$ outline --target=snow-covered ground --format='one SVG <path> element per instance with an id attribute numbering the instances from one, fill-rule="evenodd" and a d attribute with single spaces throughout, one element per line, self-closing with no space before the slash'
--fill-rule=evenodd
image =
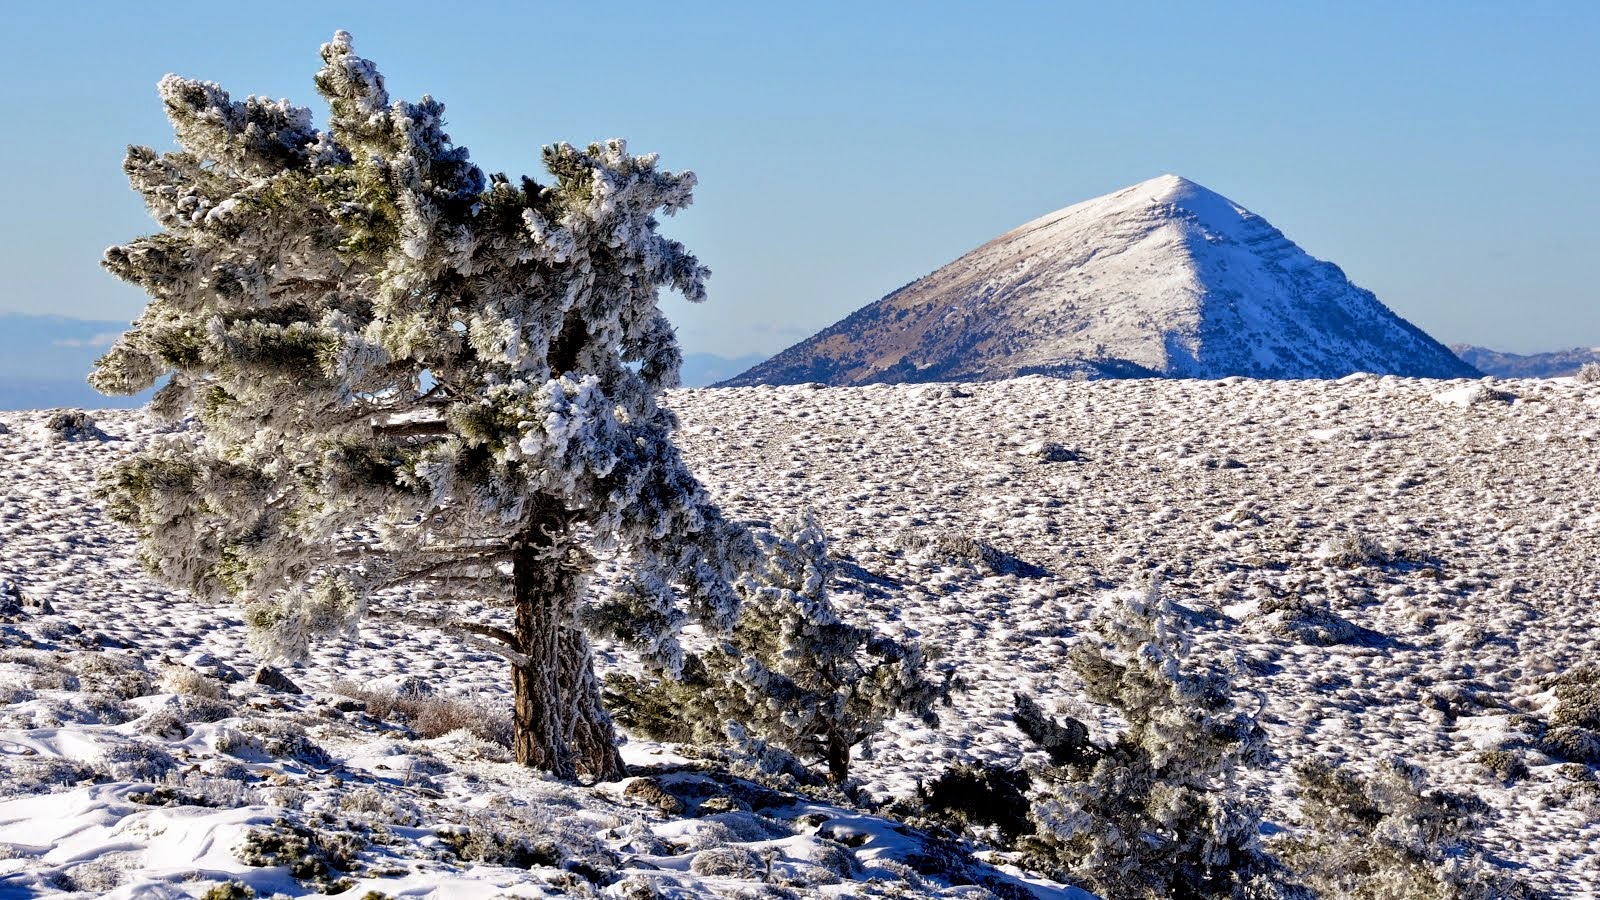
<path id="1" fill-rule="evenodd" d="M 1276 760 L 1248 782 L 1276 824 L 1293 826 L 1293 760 L 1316 755 L 1362 768 L 1395 754 L 1424 766 L 1431 785 L 1477 795 L 1493 809 L 1481 837 L 1493 860 L 1560 897 L 1600 896 L 1600 788 L 1593 769 L 1545 754 L 1536 738 L 1557 704 L 1546 677 L 1600 658 L 1600 386 L 1563 381 L 1446 382 L 1355 376 L 1337 382 L 1016 380 L 978 384 L 680 391 L 669 399 L 685 424 L 680 440 L 703 480 L 733 516 L 766 521 L 812 507 L 846 563 L 836 600 L 884 630 L 924 640 L 970 683 L 936 729 L 897 721 L 857 766 L 866 798 L 902 795 L 958 760 L 1013 762 L 1031 749 L 1008 720 L 1015 690 L 1106 730 L 1116 721 L 1081 701 L 1065 652 L 1104 593 L 1159 574 L 1166 596 L 1193 612 L 1197 644 L 1235 666 L 1238 688 L 1260 694 Z M 232 877 L 264 893 L 307 891 L 277 859 L 320 859 L 361 894 L 464 896 L 568 891 L 644 897 L 641 886 L 705 895 L 788 886 L 796 895 L 978 894 L 916 872 L 920 840 L 845 804 L 699 782 L 667 748 L 636 740 L 625 750 L 656 779 L 591 789 L 560 786 L 517 769 L 497 746 L 459 732 L 420 741 L 331 690 L 340 682 L 390 689 L 408 683 L 488 709 L 504 702 L 504 673 L 495 659 L 434 635 L 375 625 L 287 673 L 307 695 L 217 681 L 253 671 L 237 615 L 175 595 L 140 574 L 128 536 L 107 523 L 91 496 L 94 472 L 158 433 L 137 411 L 96 414 L 110 440 L 63 441 L 38 428 L 42 412 L 0 413 L 0 575 L 18 590 L 0 593 L 0 896 L 71 890 L 128 897 L 196 896 Z M 1529 772 L 1507 783 L 1478 758 L 1506 748 Z M 307 846 L 296 828 L 349 837 Z M 962 558 L 963 538 L 992 549 Z"/>

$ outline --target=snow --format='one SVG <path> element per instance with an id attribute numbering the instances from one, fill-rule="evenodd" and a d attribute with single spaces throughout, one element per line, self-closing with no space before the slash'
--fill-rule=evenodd
<path id="1" fill-rule="evenodd" d="M 1084 702 L 1065 654 L 1107 593 L 1162 572 L 1165 596 L 1192 612 L 1197 651 L 1232 661 L 1240 689 L 1262 694 L 1273 762 L 1243 780 L 1275 829 L 1295 827 L 1294 760 L 1324 757 L 1361 769 L 1396 754 L 1426 768 L 1430 785 L 1478 796 L 1492 808 L 1480 836 L 1492 856 L 1558 897 L 1600 897 L 1600 804 L 1558 759 L 1529 744 L 1556 701 L 1544 678 L 1592 661 L 1600 647 L 1600 386 L 1564 380 L 1440 381 L 1354 376 L 1337 381 L 1143 380 L 1076 382 L 1037 377 L 949 386 L 776 387 L 672 392 L 667 401 L 687 426 L 677 437 L 698 476 L 731 516 L 770 521 L 813 508 L 843 561 L 837 605 L 895 637 L 924 640 L 970 682 L 935 728 L 896 719 L 855 765 L 864 799 L 902 797 L 955 761 L 1008 763 L 1040 757 L 1008 720 L 1013 691 L 1027 690 L 1050 712 L 1081 717 L 1099 737 L 1120 727 L 1112 714 Z M 197 897 L 218 880 L 240 879 L 262 892 L 311 893 L 282 866 L 245 866 L 235 851 L 247 834 L 279 820 L 384 824 L 387 844 L 369 832 L 349 895 L 475 896 L 551 894 L 570 872 L 460 860 L 437 834 L 493 822 L 551 836 L 631 877 L 697 897 L 762 886 L 763 875 L 718 874 L 710 849 L 746 850 L 814 897 L 971 891 L 901 870 L 917 834 L 839 797 L 706 815 L 665 813 L 628 794 L 633 781 L 590 789 L 557 784 L 505 762 L 504 751 L 459 731 L 427 740 L 341 703 L 335 682 L 397 689 L 418 678 L 437 696 L 500 709 L 507 695 L 502 662 L 450 639 L 381 622 L 318 646 L 307 665 L 285 669 L 304 697 L 221 680 L 216 721 L 189 721 L 184 735 L 150 732 L 160 713 L 203 703 L 170 690 L 172 666 L 232 679 L 255 669 L 237 612 L 197 602 L 146 579 L 132 559 L 132 537 L 107 522 L 91 493 L 95 473 L 161 434 L 139 411 L 98 411 L 93 417 L 111 441 L 62 441 L 33 426 L 44 412 L 0 413 L 0 574 L 30 601 L 9 625 L 0 617 L 0 895 L 56 892 L 128 897 Z M 1262 607 L 1288 597 L 1313 603 L 1366 636 L 1341 643 L 1305 643 Z M 623 747 L 629 765 L 664 783 L 694 777 L 695 752 L 634 739 Z M 148 696 L 93 705 L 113 681 L 84 659 L 137 657 L 154 683 Z M 1014 562 L 1002 565 L 940 556 L 908 536 L 973 537 Z M 269 753 L 261 727 L 299 725 L 327 758 Z M 1498 748 L 1521 755 L 1530 774 L 1505 784 L 1476 758 Z M 233 801 L 165 806 L 132 801 L 158 786 Z M 824 883 L 817 862 L 842 847 L 855 868 L 842 884 Z M 601 669 L 636 671 L 637 659 L 604 643 L 597 648 Z M 1338 563 L 1358 535 L 1377 548 L 1366 562 Z M 148 775 L 107 778 L 113 754 Z M 1071 459 L 1039 454 L 1049 443 L 1077 451 Z M 1031 875 L 1040 896 L 1071 895 Z M 1514 399 L 1459 403 L 1487 389 Z"/>

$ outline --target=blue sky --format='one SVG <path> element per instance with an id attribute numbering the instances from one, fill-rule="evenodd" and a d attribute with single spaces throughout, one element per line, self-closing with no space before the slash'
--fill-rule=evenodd
<path id="1" fill-rule="evenodd" d="M 714 269 L 705 306 L 668 302 L 687 350 L 733 355 L 774 352 L 1014 226 L 1053 209 L 1170 171 L 1185 175 L 1252 209 L 1437 337 L 1521 352 L 1600 343 L 1600 214 L 1600 3 L 804 3 L 435 3 L 66 3 L 13 5 L 0 38 L 0 98 L 10 123 L 0 156 L 9 184 L 0 219 L 0 310 L 126 320 L 138 314 L 142 296 L 97 269 L 101 249 L 152 228 L 118 170 L 124 144 L 171 145 L 153 85 L 167 71 L 218 81 L 234 93 L 286 97 L 321 112 L 311 84 L 319 46 L 337 27 L 352 31 L 359 52 L 378 61 L 396 97 L 431 93 L 446 103 L 451 132 L 486 170 L 519 173 L 536 167 L 539 144 L 618 137 L 702 178 L 697 203 L 666 226 Z"/>

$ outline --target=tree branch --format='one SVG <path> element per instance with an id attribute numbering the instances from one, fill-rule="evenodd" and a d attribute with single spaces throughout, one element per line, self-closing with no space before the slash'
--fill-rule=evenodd
<path id="1" fill-rule="evenodd" d="M 502 628 L 468 620 L 455 619 L 442 615 L 410 614 L 382 611 L 371 611 L 367 617 L 379 621 L 418 625 L 460 638 L 468 645 L 496 654 L 518 665 L 528 665 L 529 658 L 519 650 L 519 643 L 512 632 Z"/>
<path id="2" fill-rule="evenodd" d="M 371 423 L 372 434 L 390 437 L 447 437 L 453 433 L 447 423 L 441 420 L 419 420 L 391 423 Z"/>
<path id="3" fill-rule="evenodd" d="M 493 553 L 480 554 L 469 557 L 445 560 L 396 577 L 374 587 L 374 591 L 386 590 L 402 586 L 460 566 L 479 565 L 501 561 L 511 555 L 509 551 L 501 551 Z"/>

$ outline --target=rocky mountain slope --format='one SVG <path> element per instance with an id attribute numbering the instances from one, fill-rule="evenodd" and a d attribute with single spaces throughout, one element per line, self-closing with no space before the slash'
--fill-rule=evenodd
<path id="1" fill-rule="evenodd" d="M 1064 209 L 1022 225 L 727 382 L 725 386 L 819 382 L 836 385 L 995 379 L 1030 373 L 1100 377 L 1181 377 L 1334 378 L 1360 371 L 1416 377 L 1471 377 L 1477 373 L 1440 344 L 1347 279 L 1338 266 L 1312 258 L 1265 220 L 1210 190 L 1176 175 L 1166 175 Z"/>

